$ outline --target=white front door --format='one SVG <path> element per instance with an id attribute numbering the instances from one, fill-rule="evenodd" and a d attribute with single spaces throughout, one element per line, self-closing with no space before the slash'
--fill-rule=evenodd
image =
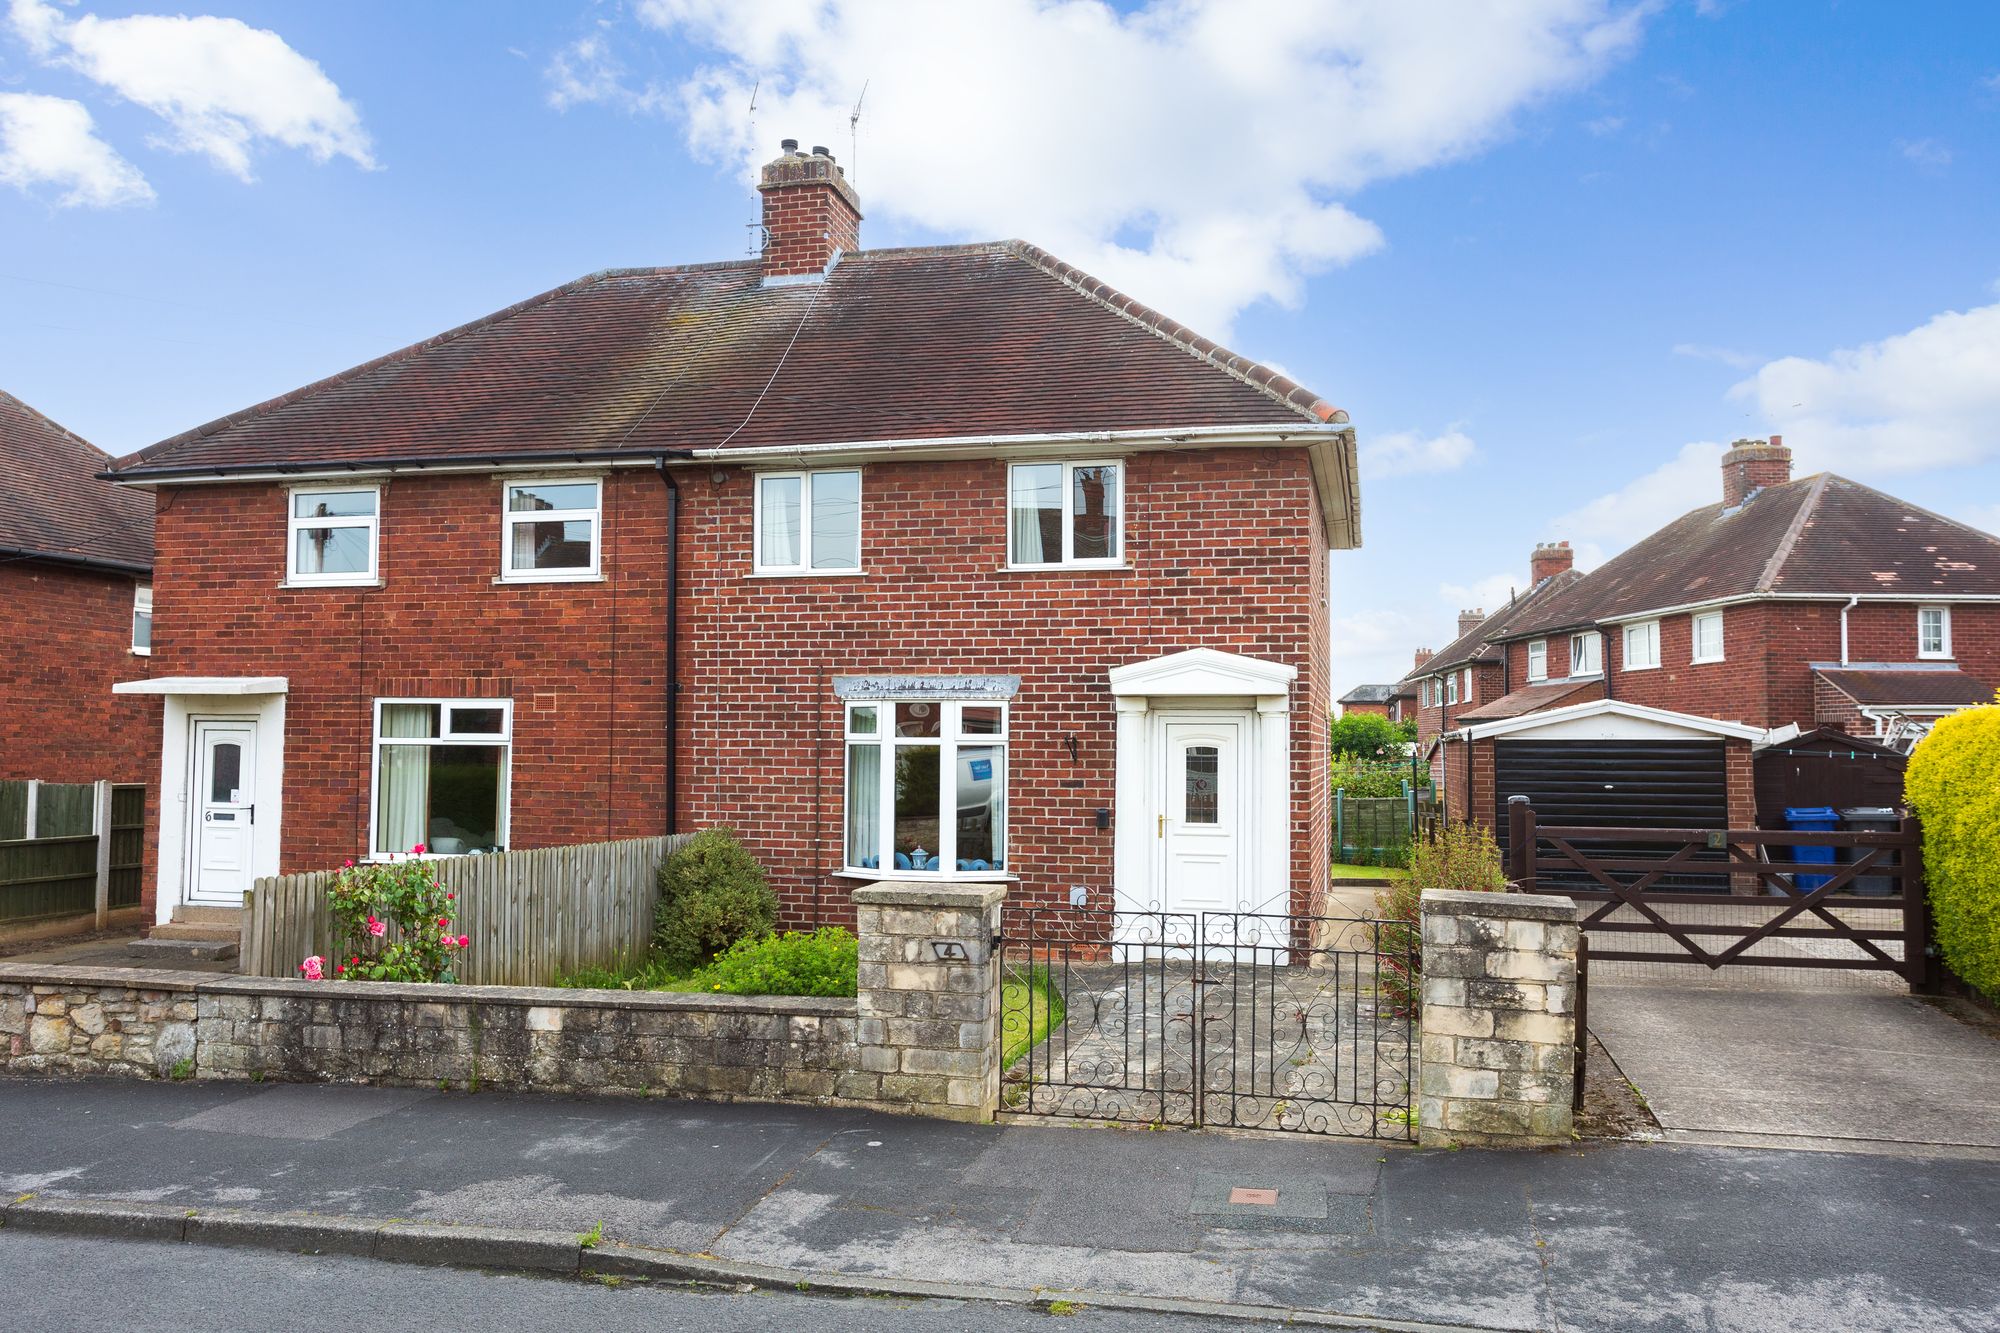
<path id="1" fill-rule="evenodd" d="M 1162 720 L 1163 784 L 1159 806 L 1157 836 L 1161 845 L 1161 907 L 1170 913 L 1238 910 L 1245 864 L 1244 832 L 1251 803 L 1244 760 L 1247 719 L 1206 718 Z"/>
<path id="2" fill-rule="evenodd" d="M 243 895 L 252 885 L 256 831 L 255 804 L 257 722 L 253 720 L 199 720 L 194 723 L 193 786 L 188 804 L 191 826 L 189 834 L 190 866 L 184 901 L 190 904 L 241 907 Z"/>

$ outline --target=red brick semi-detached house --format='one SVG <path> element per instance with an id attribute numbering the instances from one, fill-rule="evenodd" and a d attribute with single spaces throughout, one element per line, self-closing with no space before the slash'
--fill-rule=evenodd
<path id="1" fill-rule="evenodd" d="M 1824 726 L 1904 750 L 1941 715 L 1991 699 L 2000 678 L 2000 539 L 1832 473 L 1791 479 L 1791 451 L 1777 439 L 1740 441 L 1724 456 L 1721 501 L 1686 514 L 1591 572 L 1480 627 L 1480 653 L 1497 664 L 1502 693 L 1451 716 L 1443 749 L 1454 809 L 1492 820 L 1510 790 L 1534 795 L 1539 809 L 1561 804 L 1577 815 L 1627 813 L 1685 820 L 1683 826 L 1747 826 L 1757 819 L 1750 776 L 1752 748 Z"/>
<path id="2" fill-rule="evenodd" d="M 152 679 L 123 687 L 165 696 L 161 904 L 237 902 L 251 876 L 400 854 L 418 841 L 447 856 L 731 824 L 769 871 L 790 925 L 848 920 L 848 890 L 875 877 L 1004 878 L 1028 901 L 1174 907 L 1305 907 L 1321 888 L 1328 857 L 1328 550 L 1358 542 L 1353 430 L 1331 405 L 1020 241 L 878 252 L 857 249 L 859 204 L 832 157 L 792 146 L 764 172 L 766 243 L 762 260 L 600 273 L 133 455 L 115 473 L 159 493 L 161 626 Z"/>

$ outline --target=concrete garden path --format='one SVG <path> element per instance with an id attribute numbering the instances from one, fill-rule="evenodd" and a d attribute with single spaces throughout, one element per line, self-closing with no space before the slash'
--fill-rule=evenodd
<path id="1" fill-rule="evenodd" d="M 1690 967 L 1687 980 L 1591 985 L 1588 1025 L 1627 1079 L 1637 1086 L 1669 1138 L 1689 1142 L 1759 1144 L 1847 1150 L 1986 1154 L 2000 1161 L 2000 1034 L 1954 1017 L 1930 1002 L 1880 986 L 1748 989 L 1736 984 L 1709 985 Z"/>
<path id="2" fill-rule="evenodd" d="M 1638 1144 L 1596 1145 L 1545 1153 L 1423 1151 L 1301 1136 L 1129 1131 L 1058 1125 L 964 1125 L 847 1111 L 612 1098 L 589 1099 L 320 1086 L 0 1079 L 0 1192 L 148 1201 L 177 1210 L 226 1207 L 584 1232 L 602 1222 L 604 1238 L 793 1269 L 803 1283 L 828 1272 L 1257 1303 L 1486 1330 L 1992 1329 L 2000 1326 L 2000 1163 Z M 185 1246 L 174 1254 L 205 1272 L 239 1252 Z M 1276 1191 L 1270 1205 L 1229 1202 L 1235 1188 Z M 413 1300 L 426 1279 L 405 1269 Z"/>

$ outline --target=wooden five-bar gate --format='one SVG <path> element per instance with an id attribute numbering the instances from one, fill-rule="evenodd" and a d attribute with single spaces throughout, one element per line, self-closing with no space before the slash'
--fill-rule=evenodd
<path id="1" fill-rule="evenodd" d="M 1524 797 L 1508 805 L 1509 876 L 1525 891 L 1566 895 L 1581 903 L 1592 962 L 1693 963 L 1707 967 L 1754 966 L 1894 973 L 1919 989 L 1929 980 L 1928 937 L 1920 825 L 1904 817 L 1893 832 L 1542 826 Z M 1831 848 L 1832 860 L 1796 860 L 1802 848 Z"/>

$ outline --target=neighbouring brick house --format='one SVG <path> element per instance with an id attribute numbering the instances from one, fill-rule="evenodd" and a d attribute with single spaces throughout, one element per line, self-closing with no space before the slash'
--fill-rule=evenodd
<path id="1" fill-rule="evenodd" d="M 1395 716 L 1397 685 L 1391 684 L 1367 684 L 1354 687 L 1337 700 L 1343 715 L 1352 713 L 1378 716 L 1393 720 L 1401 720 Z"/>
<path id="2" fill-rule="evenodd" d="M 763 173 L 766 240 L 761 260 L 599 273 L 122 459 L 115 475 L 158 494 L 160 627 L 152 677 L 120 688 L 165 697 L 163 773 L 179 776 L 160 818 L 162 919 L 178 904 L 236 903 L 251 877 L 428 847 L 459 855 L 728 824 L 739 829 L 774 881 L 787 925 L 850 921 L 849 890 L 878 877 L 1004 879 L 1028 902 L 1180 907 L 1306 906 L 1321 890 L 1328 859 L 1328 550 L 1358 543 L 1354 436 L 1343 412 L 1023 242 L 861 251 L 859 201 L 830 156 L 790 145 Z"/>
<path id="3" fill-rule="evenodd" d="M 111 686 L 136 674 L 150 649 L 153 506 L 148 496 L 114 486 L 96 476 L 111 462 L 105 454 L 10 395 L 0 394 L 0 604 L 0 779 L 39 779 L 52 782 L 151 782 L 157 777 L 158 710 L 147 701 L 114 697 Z"/>
<path id="4" fill-rule="evenodd" d="M 1508 788 L 1571 786 L 1553 800 L 1660 814 L 1707 812 L 1739 828 L 1755 821 L 1750 748 L 1774 731 L 1832 726 L 1857 737 L 1906 747 L 1940 715 L 1991 699 L 2000 677 L 2000 539 L 1831 473 L 1791 479 L 1791 450 L 1776 439 L 1739 441 L 1723 458 L 1721 500 L 1678 519 L 1584 576 L 1564 568 L 1412 672 L 1411 681 L 1438 703 L 1423 714 L 1423 734 L 1454 779 L 1442 784 L 1453 811 L 1493 819 Z M 1456 670 L 1462 682 L 1455 698 L 1440 695 L 1434 682 Z"/>

